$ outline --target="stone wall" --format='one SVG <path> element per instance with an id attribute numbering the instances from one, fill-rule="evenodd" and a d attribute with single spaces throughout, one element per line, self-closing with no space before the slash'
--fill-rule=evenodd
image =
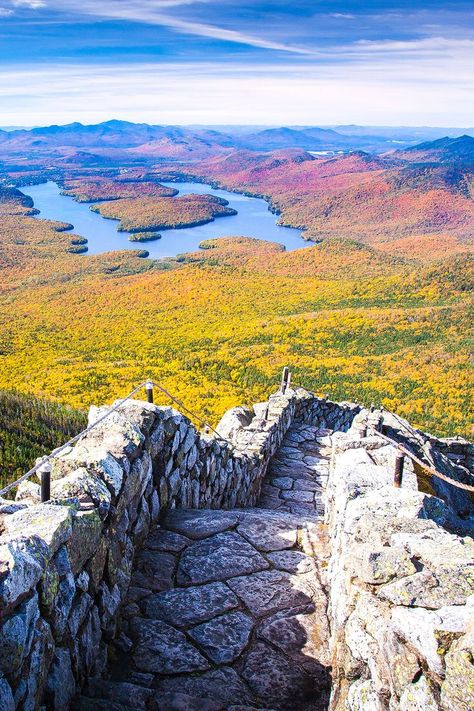
<path id="1" fill-rule="evenodd" d="M 410 461 L 406 461 L 402 489 L 392 487 L 396 449 L 371 430 L 368 437 L 361 437 L 361 421 L 368 413 L 360 413 L 347 434 L 336 435 L 327 492 L 327 517 L 331 550 L 329 573 L 330 602 L 329 613 L 332 631 L 333 677 L 331 711 L 467 711 L 474 708 L 474 567 L 473 518 L 460 519 L 446 503 L 438 498 L 418 491 L 416 477 Z M 380 413 L 374 413 L 372 425 L 381 425 Z"/>
<path id="2" fill-rule="evenodd" d="M 7 711 L 44 709 L 67 711 L 74 694 L 89 675 L 100 674 L 106 663 L 106 643 L 114 636 L 121 605 L 128 588 L 135 552 L 140 549 L 151 527 L 168 508 L 227 508 L 255 506 L 269 460 L 292 422 L 302 422 L 337 431 L 327 494 L 327 519 L 330 535 L 330 612 L 334 654 L 332 711 L 364 709 L 368 711 L 406 711 L 413 709 L 461 710 L 473 707 L 473 629 L 467 622 L 474 612 L 472 568 L 474 557 L 470 511 L 464 508 L 462 519 L 443 500 L 417 491 L 417 476 L 408 460 L 401 490 L 392 487 L 396 450 L 373 432 L 382 425 L 382 413 L 363 411 L 359 405 L 319 399 L 303 390 L 287 391 L 253 407 L 231 409 L 217 426 L 219 437 L 199 434 L 189 420 L 174 409 L 130 400 L 54 462 L 50 503 L 39 504 L 39 485 L 31 481 L 20 485 L 15 501 L 0 500 L 0 709 Z M 462 457 L 464 467 L 473 453 L 463 442 L 439 440 L 435 450 L 455 465 L 454 456 Z M 90 423 L 97 421 L 106 409 L 91 408 Z M 401 430 L 393 434 L 413 446 Z M 384 412 L 384 426 L 395 425 Z M 368 423 L 370 436 L 363 436 Z"/>
<path id="3" fill-rule="evenodd" d="M 317 427 L 337 431 L 347 431 L 352 424 L 355 416 L 362 411 L 362 407 L 356 403 L 344 402 L 339 403 L 331 401 L 326 398 L 318 398 L 307 392 L 298 390 L 299 400 L 295 419 Z"/>
<path id="4" fill-rule="evenodd" d="M 354 409 L 317 399 L 303 391 L 288 391 L 285 396 L 278 394 L 250 410 L 235 407 L 223 419 L 217 428 L 224 439 L 201 435 L 186 417 L 169 407 L 158 407 L 139 401 L 129 401 L 53 462 L 50 503 L 39 504 L 39 485 L 31 480 L 19 486 L 16 501 L 0 500 L 0 709 L 32 711 L 42 706 L 57 711 L 66 711 L 74 694 L 88 676 L 100 673 L 106 662 L 106 642 L 113 637 L 121 604 L 129 585 L 134 555 L 145 539 L 152 523 L 168 508 L 229 508 L 255 505 L 267 464 L 294 418 L 308 416 L 330 426 L 348 427 Z M 92 407 L 89 423 L 98 420 L 106 409 Z"/>

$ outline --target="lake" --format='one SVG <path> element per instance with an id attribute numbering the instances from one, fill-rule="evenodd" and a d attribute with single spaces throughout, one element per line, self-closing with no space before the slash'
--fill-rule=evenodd
<path id="1" fill-rule="evenodd" d="M 74 225 L 73 233 L 88 239 L 88 254 L 93 254 L 126 249 L 146 249 L 152 258 L 172 257 L 178 254 L 197 250 L 200 241 L 225 236 L 244 236 L 281 243 L 289 251 L 313 244 L 302 239 L 300 230 L 282 226 L 276 224 L 277 216 L 270 212 L 267 204 L 264 200 L 213 188 L 209 185 L 200 183 L 161 183 L 164 185 L 176 188 L 180 195 L 191 194 L 211 194 L 227 199 L 230 206 L 237 211 L 237 215 L 220 217 L 205 225 L 181 229 L 159 230 L 163 237 L 159 240 L 143 243 L 133 243 L 128 240 L 130 233 L 117 231 L 118 221 L 104 218 L 89 209 L 91 204 L 77 202 L 71 197 L 62 195 L 57 184 L 50 181 L 43 184 L 27 186 L 21 189 L 24 194 L 31 196 L 34 202 L 34 207 L 40 211 L 39 218 L 61 221 Z"/>

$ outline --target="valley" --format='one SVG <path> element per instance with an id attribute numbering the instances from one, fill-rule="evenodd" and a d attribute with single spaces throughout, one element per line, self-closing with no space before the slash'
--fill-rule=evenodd
<path id="1" fill-rule="evenodd" d="M 415 424 L 438 435 L 471 434 L 473 236 L 474 232 L 472 139 L 459 138 L 454 144 L 435 146 L 430 163 L 419 163 L 416 150 L 379 155 L 356 152 L 318 158 L 296 148 L 264 152 L 194 144 L 193 160 L 171 157 L 160 144 L 138 160 L 119 137 L 95 159 L 99 147 L 82 143 L 79 130 L 76 147 L 25 147 L 21 166 L 17 147 L 10 153 L 2 143 L 0 203 L 0 388 L 80 408 L 119 397 L 149 375 L 164 385 L 194 411 L 214 423 L 232 405 L 258 401 L 272 388 L 285 364 L 291 367 L 296 383 L 337 400 L 349 398 L 395 410 Z M 48 213 L 39 196 L 50 187 L 65 206 L 60 213 Z M 128 237 L 146 239 L 158 230 L 161 240 L 132 243 Z M 78 213 L 92 221 L 85 236 Z"/>

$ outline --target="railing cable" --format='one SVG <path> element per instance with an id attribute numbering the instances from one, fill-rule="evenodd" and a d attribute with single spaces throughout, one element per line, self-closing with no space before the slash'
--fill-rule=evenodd
<path id="1" fill-rule="evenodd" d="M 100 417 L 79 433 L 71 438 L 65 443 L 53 450 L 50 454 L 43 457 L 27 472 L 15 481 L 9 484 L 0 490 L 0 496 L 4 495 L 37 472 L 49 462 L 53 459 L 57 458 L 60 454 L 70 447 L 95 428 L 117 410 L 126 402 L 132 398 L 136 393 L 145 388 L 151 383 L 189 415 L 200 424 L 212 431 L 221 440 L 227 442 L 230 446 L 235 447 L 233 443 L 220 435 L 218 431 L 208 424 L 205 420 L 194 413 L 179 400 L 172 395 L 168 390 L 154 381 L 148 380 L 138 385 L 126 396 L 118 401 L 112 406 Z"/>

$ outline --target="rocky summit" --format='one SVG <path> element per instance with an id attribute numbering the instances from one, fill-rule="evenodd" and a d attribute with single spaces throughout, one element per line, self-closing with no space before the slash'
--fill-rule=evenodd
<path id="1" fill-rule="evenodd" d="M 39 503 L 39 486 L 32 482 L 20 484 L 15 501 L 1 500 L 0 575 L 0 709 L 102 711 L 324 711 L 407 711 L 411 710 L 466 711 L 474 707 L 474 648 L 473 511 L 469 492 L 445 480 L 430 479 L 405 456 L 401 487 L 393 486 L 399 443 L 419 457 L 430 456 L 449 481 L 472 484 L 473 446 L 464 440 L 438 440 L 423 434 L 389 413 L 365 410 L 355 403 L 334 403 L 288 387 L 252 409 L 233 408 L 216 428 L 220 436 L 201 435 L 178 411 L 130 400 L 54 461 L 50 502 Z M 97 421 L 106 410 L 91 408 L 90 423 Z"/>

